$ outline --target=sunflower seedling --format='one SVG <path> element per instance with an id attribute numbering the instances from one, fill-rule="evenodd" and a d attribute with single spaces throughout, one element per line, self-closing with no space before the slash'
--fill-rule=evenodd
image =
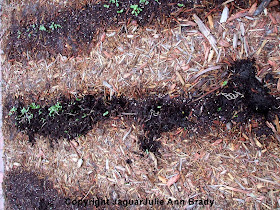
<path id="1" fill-rule="evenodd" d="M 105 111 L 107 112 L 103 113 L 103 116 L 105 116 L 109 114 L 109 111 Z"/>
<path id="2" fill-rule="evenodd" d="M 55 115 L 53 114 L 58 114 L 59 111 L 62 110 L 62 106 L 61 106 L 60 102 L 57 102 L 56 104 L 52 106 L 48 109 L 49 111 L 49 116 L 53 117 Z"/>
<path id="3" fill-rule="evenodd" d="M 130 5 L 130 8 L 133 9 L 131 13 L 135 15 L 136 16 L 138 16 L 142 10 L 142 8 L 141 8 L 137 5 Z"/>
<path id="4" fill-rule="evenodd" d="M 36 105 L 35 103 L 31 103 L 30 106 L 31 109 L 39 109 L 40 107 L 40 105 Z"/>
<path id="5" fill-rule="evenodd" d="M 17 108 L 16 107 L 12 107 L 11 110 L 10 110 L 8 115 L 10 116 L 14 114 L 17 110 Z"/>

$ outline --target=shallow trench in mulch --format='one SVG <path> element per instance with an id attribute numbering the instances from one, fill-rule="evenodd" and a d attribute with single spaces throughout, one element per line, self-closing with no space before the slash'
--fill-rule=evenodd
<path id="1" fill-rule="evenodd" d="M 199 1 L 191 1 L 187 0 L 181 1 L 176 0 L 166 1 L 147 1 L 131 0 L 123 0 L 121 1 L 97 1 L 100 3 L 92 3 L 80 6 L 76 5 L 67 8 L 51 7 L 47 8 L 38 4 L 31 4 L 26 6 L 19 12 L 13 11 L 11 19 L 11 26 L 6 35 L 4 51 L 10 61 L 14 60 L 23 62 L 31 58 L 40 60 L 46 58 L 59 54 L 70 56 L 76 56 L 80 54 L 88 54 L 97 42 L 98 36 L 109 27 L 114 27 L 123 26 L 123 23 L 133 23 L 142 26 L 154 24 L 160 30 L 169 26 L 176 24 L 177 18 L 189 18 L 193 13 L 199 13 L 202 19 L 207 13 L 221 11 L 223 0 Z M 249 8 L 249 1 L 238 1 L 238 3 L 232 2 L 230 11 L 241 8 Z M 125 33 L 125 27 L 123 27 L 123 33 Z"/>
<path id="2" fill-rule="evenodd" d="M 210 125 L 215 121 L 219 121 L 226 124 L 230 128 L 232 124 L 241 125 L 255 120 L 259 126 L 253 131 L 258 135 L 268 135 L 272 134 L 271 129 L 267 127 L 266 121 L 271 122 L 275 119 L 276 115 L 279 117 L 279 101 L 273 96 L 269 94 L 269 89 L 263 85 L 269 81 L 260 82 L 255 76 L 257 70 L 252 59 L 237 61 L 228 69 L 228 79 L 222 85 L 203 95 L 198 98 L 193 98 L 183 94 L 177 97 L 172 97 L 168 95 L 161 97 L 149 97 L 137 99 L 133 99 L 122 96 L 116 96 L 86 95 L 80 98 L 71 98 L 61 97 L 55 103 L 46 105 L 41 102 L 37 101 L 30 104 L 24 104 L 22 99 L 10 99 L 6 106 L 6 111 L 17 128 L 27 134 L 31 143 L 35 143 L 34 135 L 39 135 L 50 138 L 51 146 L 53 141 L 57 142 L 62 139 L 66 139 L 70 140 L 81 135 L 85 135 L 89 131 L 90 131 L 95 123 L 114 117 L 122 116 L 125 119 L 134 120 L 141 124 L 144 131 L 144 135 L 138 137 L 140 148 L 144 151 L 149 151 L 160 155 L 158 151 L 161 144 L 156 139 L 160 138 L 161 133 L 170 131 L 175 128 L 182 127 L 189 131 L 189 135 L 198 134 L 206 134 Z M 273 82 L 274 78 L 270 78 L 269 82 Z"/>

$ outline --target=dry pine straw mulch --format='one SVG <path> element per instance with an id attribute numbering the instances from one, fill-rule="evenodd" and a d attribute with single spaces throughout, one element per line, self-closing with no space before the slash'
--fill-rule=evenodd
<path id="1" fill-rule="evenodd" d="M 37 143 L 32 147 L 27 141 L 28 137 L 17 131 L 6 120 L 5 125 L 5 150 L 7 171 L 17 168 L 34 171 L 48 177 L 63 196 L 93 197 L 94 196 L 123 199 L 150 198 L 169 199 L 187 199 L 191 197 L 198 199 L 215 199 L 214 208 L 262 208 L 273 209 L 279 207 L 280 192 L 279 155 L 279 142 L 276 135 L 258 137 L 250 131 L 259 124 L 252 122 L 242 128 L 233 126 L 229 131 L 223 123 L 215 122 L 220 126 L 213 126 L 212 132 L 205 136 L 189 136 L 185 130 L 181 128 L 164 134 L 159 139 L 163 145 L 160 150 L 162 156 L 156 156 L 152 153 L 144 154 L 138 149 L 137 136 L 144 130 L 138 125 L 124 121 L 120 118 L 114 118 L 106 122 L 97 124 L 87 135 L 75 139 L 70 142 L 62 141 L 51 149 L 46 138 L 36 136 Z M 262 79 L 269 73 L 279 80 L 279 31 L 280 14 L 269 10 L 254 18 L 248 14 L 244 16 L 244 10 L 237 11 L 228 23 L 219 23 L 221 13 L 211 13 L 207 19 L 202 19 L 217 42 L 217 54 L 202 34 L 194 19 L 178 19 L 177 27 L 160 30 L 152 26 L 140 27 L 136 24 L 123 25 L 116 29 L 110 29 L 100 35 L 97 43 L 88 56 L 69 57 L 58 55 L 52 60 L 28 61 L 26 66 L 19 62 L 10 63 L 3 56 L 3 98 L 23 96 L 27 104 L 37 99 L 50 101 L 61 95 L 93 94 L 97 92 L 117 93 L 132 97 L 162 93 L 168 93 L 175 96 L 184 91 L 194 95 L 211 91 L 211 87 L 221 84 L 224 80 L 221 66 L 241 58 L 253 57 L 257 60 L 258 77 Z M 279 96 L 279 82 L 267 84 L 275 96 Z M 276 132 L 280 130 L 279 122 L 275 121 L 270 125 Z M 174 176 L 178 178 L 177 182 L 168 187 L 166 183 Z M 4 12 L 11 10 L 15 5 L 3 5 Z M 125 28 L 125 33 L 120 32 Z"/>

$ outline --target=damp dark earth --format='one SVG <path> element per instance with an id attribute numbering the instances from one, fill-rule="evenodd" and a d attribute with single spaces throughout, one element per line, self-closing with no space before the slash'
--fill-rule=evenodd
<path id="1" fill-rule="evenodd" d="M 206 129 L 214 121 L 220 121 L 226 124 L 233 124 L 243 125 L 253 120 L 257 121 L 261 129 L 255 129 L 256 135 L 269 135 L 273 133 L 271 129 L 266 125 L 266 121 L 273 121 L 277 115 L 279 118 L 279 101 L 273 96 L 269 94 L 269 89 L 264 86 L 264 84 L 255 77 L 256 71 L 254 60 L 247 59 L 236 61 L 228 70 L 228 79 L 223 82 L 222 86 L 215 91 L 202 98 L 188 98 L 186 94 L 173 98 L 168 95 L 161 97 L 151 97 L 139 99 L 132 99 L 121 96 L 114 96 L 86 95 L 82 97 L 74 97 L 70 98 L 62 97 L 52 104 L 47 105 L 39 101 L 35 101 L 28 105 L 23 103 L 21 99 L 10 100 L 10 104 L 6 107 L 9 112 L 8 114 L 19 130 L 24 132 L 29 136 L 29 140 L 33 145 L 35 141 L 34 135 L 41 135 L 50 139 L 51 145 L 53 140 L 57 142 L 62 139 L 66 139 L 70 140 L 85 134 L 92 129 L 92 126 L 99 121 L 104 121 L 111 117 L 118 117 L 122 116 L 130 120 L 134 120 L 142 125 L 145 135 L 139 137 L 139 143 L 141 150 L 153 152 L 159 154 L 158 151 L 161 143 L 157 140 L 163 132 L 167 132 L 179 127 L 185 128 L 193 134 L 202 134 L 210 131 Z"/>
<path id="2" fill-rule="evenodd" d="M 138 0 L 126 0 L 122 1 L 96 1 L 97 3 L 87 4 L 83 6 L 75 5 L 69 8 L 45 8 L 38 4 L 31 4 L 27 6 L 18 14 L 14 10 L 11 22 L 12 24 L 5 42 L 5 54 L 9 56 L 10 61 L 24 61 L 33 58 L 38 60 L 60 54 L 71 56 L 75 56 L 83 54 L 88 54 L 97 42 L 98 36 L 110 26 L 118 27 L 125 22 L 129 23 L 138 24 L 142 26 L 154 24 L 160 29 L 163 26 L 172 25 L 176 24 L 175 18 L 185 18 L 194 13 L 209 12 L 207 13 L 218 11 L 222 9 L 221 4 L 223 0 L 201 1 L 188 1 L 190 0 L 180 1 L 175 0 L 169 1 L 152 1 L 144 0 L 139 2 Z M 247 1 L 239 1 L 233 4 L 232 9 L 245 8 L 249 6 Z M 125 33 L 125 27 L 122 32 Z"/>

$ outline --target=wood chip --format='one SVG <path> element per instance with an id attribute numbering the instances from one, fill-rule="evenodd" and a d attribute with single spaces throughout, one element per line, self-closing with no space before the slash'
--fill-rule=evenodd
<path id="1" fill-rule="evenodd" d="M 215 50 L 216 54 L 218 54 L 218 47 L 216 45 L 216 40 L 212 34 L 211 35 L 210 31 L 201 20 L 195 13 L 193 16 L 194 20 L 197 24 L 199 28 L 199 29 L 201 32 L 207 39 L 214 50 Z"/>
<path id="2" fill-rule="evenodd" d="M 168 180 L 167 185 L 169 187 L 178 181 L 180 177 L 180 174 L 178 174 L 172 177 Z"/>

